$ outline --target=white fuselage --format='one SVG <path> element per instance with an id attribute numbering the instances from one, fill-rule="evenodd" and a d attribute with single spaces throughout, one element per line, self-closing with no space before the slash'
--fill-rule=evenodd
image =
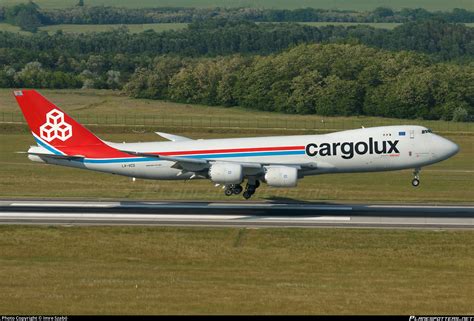
<path id="1" fill-rule="evenodd" d="M 420 168 L 446 159 L 458 152 L 458 146 L 445 138 L 431 133 L 423 126 L 386 126 L 384 127 L 363 128 L 319 135 L 278 136 L 270 137 L 218 139 L 136 143 L 106 143 L 112 147 L 121 150 L 149 153 L 195 159 L 203 159 L 224 162 L 294 165 L 305 165 L 307 169 L 302 176 L 330 173 L 367 172 Z M 106 159 L 95 159 L 87 158 L 80 161 L 57 159 L 45 159 L 30 154 L 31 160 L 140 178 L 164 180 L 189 179 L 193 173 L 184 173 L 180 170 L 172 167 L 176 162 L 148 157 L 137 157 Z"/>

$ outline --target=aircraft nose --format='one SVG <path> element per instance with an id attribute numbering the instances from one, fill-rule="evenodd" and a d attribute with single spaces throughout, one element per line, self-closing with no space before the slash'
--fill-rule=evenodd
<path id="1" fill-rule="evenodd" d="M 438 136 L 437 144 L 438 146 L 437 150 L 439 151 L 439 156 L 440 156 L 444 159 L 450 158 L 459 152 L 459 146 L 455 143 L 445 138 L 441 137 Z"/>

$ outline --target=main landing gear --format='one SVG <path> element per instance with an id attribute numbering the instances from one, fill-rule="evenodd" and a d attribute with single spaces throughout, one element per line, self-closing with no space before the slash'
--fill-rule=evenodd
<path id="1" fill-rule="evenodd" d="M 242 186 L 239 184 L 233 184 L 226 186 L 226 187 L 224 192 L 226 196 L 230 196 L 235 194 L 236 195 L 240 194 L 243 190 Z"/>
<path id="2" fill-rule="evenodd" d="M 421 169 L 420 168 L 416 168 L 414 171 L 414 178 L 411 183 L 412 183 L 413 188 L 414 187 L 418 187 L 420 183 L 419 173 Z"/>
<path id="3" fill-rule="evenodd" d="M 255 193 L 256 189 L 260 186 L 260 182 L 257 180 L 256 180 L 253 182 L 249 181 L 246 186 L 246 188 L 243 194 L 243 196 L 245 199 L 249 199 Z"/>
<path id="4" fill-rule="evenodd" d="M 243 191 L 243 196 L 245 199 L 249 199 L 255 192 L 258 187 L 260 186 L 260 182 L 257 180 L 248 180 L 250 181 L 246 184 L 245 191 L 244 191 L 243 187 L 239 184 L 235 184 L 227 185 L 224 192 L 226 196 L 238 195 L 239 194 Z"/>

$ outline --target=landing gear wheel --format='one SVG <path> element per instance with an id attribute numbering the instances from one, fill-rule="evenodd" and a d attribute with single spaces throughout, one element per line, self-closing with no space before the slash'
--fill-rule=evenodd
<path id="1" fill-rule="evenodd" d="M 414 187 L 418 187 L 420 183 L 419 176 L 419 174 L 421 170 L 421 168 L 415 168 L 413 173 L 414 177 L 414 179 L 412 181 L 412 186 Z"/>
<path id="2" fill-rule="evenodd" d="M 234 194 L 233 190 L 229 188 L 226 188 L 225 190 L 225 194 L 226 196 L 230 196 Z"/>
<path id="3" fill-rule="evenodd" d="M 255 193 L 256 189 L 256 185 L 253 185 L 247 184 L 246 188 L 243 194 L 243 197 L 246 199 L 248 199 Z"/>
<path id="4" fill-rule="evenodd" d="M 255 189 L 259 187 L 260 186 L 260 182 L 261 181 L 257 180 L 255 182 Z"/>
<path id="5" fill-rule="evenodd" d="M 246 199 L 250 199 L 252 195 L 253 194 L 248 191 L 246 191 L 243 193 L 243 197 Z"/>
<path id="6" fill-rule="evenodd" d="M 237 195 L 241 193 L 243 191 L 243 187 L 240 185 L 235 185 L 233 189 L 233 194 Z"/>

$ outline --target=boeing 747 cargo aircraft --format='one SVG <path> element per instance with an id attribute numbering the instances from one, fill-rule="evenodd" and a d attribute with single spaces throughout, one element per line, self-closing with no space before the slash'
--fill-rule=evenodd
<path id="1" fill-rule="evenodd" d="M 161 142 L 127 143 L 113 143 L 102 140 L 34 90 L 19 90 L 14 94 L 38 146 L 31 146 L 27 153 L 31 161 L 91 170 L 139 178 L 161 180 L 187 180 L 197 178 L 208 179 L 215 183 L 225 186 L 225 194 L 229 196 L 242 193 L 245 199 L 249 199 L 262 182 L 275 187 L 296 187 L 298 180 L 307 176 L 334 173 L 345 173 L 368 172 L 414 169 L 413 187 L 420 185 L 419 174 L 421 168 L 447 159 L 459 152 L 459 147 L 451 141 L 433 133 L 430 129 L 421 126 L 405 125 L 355 129 L 320 135 L 308 135 L 197 140 L 165 133 L 156 133 L 169 141 Z"/>

